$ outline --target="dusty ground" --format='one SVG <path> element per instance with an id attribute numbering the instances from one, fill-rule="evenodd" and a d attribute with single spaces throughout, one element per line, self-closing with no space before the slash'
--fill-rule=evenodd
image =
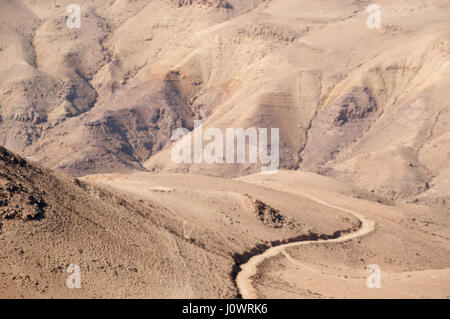
<path id="1" fill-rule="evenodd" d="M 240 264 L 246 263 L 253 272 L 244 285 L 259 297 L 429 297 L 448 298 L 450 258 L 450 107 L 447 95 L 450 82 L 450 1 L 380 0 L 381 29 L 371 29 L 366 26 L 367 0 L 185 0 L 151 1 L 145 0 L 81 1 L 81 29 L 69 29 L 66 24 L 68 0 L 0 1 L 0 242 L 0 297 L 120 297 L 231 298 L 246 294 L 235 285 Z M 171 158 L 173 129 L 183 127 L 193 131 L 194 120 L 203 120 L 204 128 L 280 128 L 280 171 L 274 175 L 259 175 L 260 164 L 175 164 Z M 344 238 L 364 229 L 359 216 L 374 222 L 375 230 L 344 242 L 323 242 L 287 247 L 282 244 L 319 239 Z M 368 289 L 365 284 L 367 265 L 378 264 L 382 271 L 382 289 Z M 75 290 L 66 288 L 67 265 L 81 265 L 83 287 Z M 272 257 L 264 254 L 271 246 L 279 246 Z M 260 262 L 251 264 L 252 256 L 262 256 Z"/>
<path id="2" fill-rule="evenodd" d="M 348 231 L 358 226 L 357 220 L 345 214 L 292 194 L 275 191 L 241 182 L 201 176 L 157 175 L 147 173 L 89 176 L 82 181 L 73 179 L 30 164 L 2 148 L 0 172 L 2 203 L 0 209 L 2 221 L 0 259 L 1 297 L 140 297 L 209 298 L 236 297 L 238 293 L 235 284 L 236 264 L 271 244 L 276 244 L 302 236 L 318 236 L 322 234 L 332 234 L 337 230 Z M 82 271 L 82 289 L 66 288 L 66 267 L 71 264 L 78 264 Z M 322 223 L 324 216 L 329 222 Z"/>
<path id="3" fill-rule="evenodd" d="M 374 231 L 360 237 L 340 243 L 312 243 L 308 245 L 290 247 L 260 263 L 256 276 L 252 278 L 259 297 L 282 298 L 449 298 L 450 285 L 449 222 L 449 211 L 433 209 L 422 206 L 399 204 L 392 206 L 383 205 L 375 202 L 356 198 L 338 183 L 326 178 L 303 173 L 281 172 L 276 176 L 269 178 L 254 175 L 241 180 L 300 195 L 313 196 L 332 205 L 361 214 L 375 223 Z M 368 275 L 366 268 L 372 264 L 380 265 L 381 272 L 381 289 L 368 289 L 366 283 Z"/>
<path id="4" fill-rule="evenodd" d="M 239 266 L 273 246 L 281 249 L 277 253 L 258 264 L 249 282 L 257 297 L 283 298 L 288 297 L 428 297 L 447 298 L 449 289 L 449 225 L 448 212 L 410 204 L 380 203 L 372 195 L 322 176 L 306 173 L 282 171 L 275 175 L 254 175 L 234 180 L 195 175 L 136 173 L 92 175 L 78 181 L 30 164 L 3 149 L 1 172 L 2 215 L 0 283 L 3 297 L 151 297 L 199 298 L 247 296 L 236 285 L 236 276 L 240 270 Z M 357 236 L 365 227 L 359 214 L 374 222 L 375 230 L 362 237 L 336 243 L 318 242 L 284 249 L 283 244 L 299 241 Z M 368 289 L 365 285 L 365 268 L 374 262 L 382 268 L 382 289 Z M 81 266 L 83 289 L 68 289 L 65 285 L 66 267 L 73 263 Z"/>

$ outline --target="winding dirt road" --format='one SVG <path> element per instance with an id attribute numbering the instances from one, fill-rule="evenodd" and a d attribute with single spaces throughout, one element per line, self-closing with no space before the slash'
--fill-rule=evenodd
<path id="1" fill-rule="evenodd" d="M 323 205 L 346 212 L 358 218 L 361 222 L 361 227 L 356 231 L 352 233 L 346 234 L 334 239 L 296 242 L 285 244 L 270 248 L 263 253 L 252 257 L 247 263 L 241 265 L 241 269 L 236 278 L 236 284 L 243 299 L 257 299 L 258 295 L 254 287 L 253 288 L 251 277 L 257 274 L 257 266 L 266 259 L 273 257 L 279 254 L 287 255 L 286 248 L 321 243 L 333 243 L 346 241 L 367 235 L 375 229 L 375 222 L 366 218 L 363 216 L 351 210 L 336 206 L 325 202 L 313 196 L 303 193 L 301 195 Z"/>

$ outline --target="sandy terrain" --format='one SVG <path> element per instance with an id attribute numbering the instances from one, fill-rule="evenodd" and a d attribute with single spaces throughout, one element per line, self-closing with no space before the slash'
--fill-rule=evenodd
<path id="1" fill-rule="evenodd" d="M 2 297 L 74 297 L 221 298 L 238 296 L 234 278 L 238 270 L 237 265 L 270 246 L 305 237 L 332 236 L 336 231 L 349 232 L 358 227 L 357 219 L 307 199 L 298 198 L 292 194 L 274 191 L 242 182 L 201 176 L 161 175 L 143 173 L 89 176 L 81 180 L 75 180 L 29 163 L 2 148 L 0 172 L 1 216 L 0 282 Z M 74 263 L 82 267 L 82 289 L 68 289 L 66 267 Z M 322 223 L 324 216 L 329 222 Z"/>
<path id="2" fill-rule="evenodd" d="M 356 232 L 344 235 L 339 238 L 318 242 L 300 242 L 277 247 L 250 260 L 249 264 L 245 265 L 242 280 L 248 297 L 279 298 L 449 298 L 450 278 L 448 243 L 450 237 L 447 211 L 409 205 L 388 206 L 349 195 L 348 189 L 331 180 L 305 173 L 280 172 L 277 176 L 269 178 L 257 175 L 241 178 L 245 181 L 315 199 L 324 204 L 354 215 L 363 221 L 364 226 Z M 372 264 L 378 264 L 381 269 L 381 289 L 368 289 L 366 282 L 368 275 L 366 268 Z"/>
<path id="3" fill-rule="evenodd" d="M 111 0 L 80 1 L 80 28 L 69 28 L 67 6 L 76 0 L 0 0 L 0 231 L 0 297 L 47 298 L 250 298 L 449 298 L 450 284 L 450 69 L 450 1 L 380 0 L 381 28 L 368 28 L 368 0 Z M 197 120 L 202 120 L 202 129 L 252 128 L 279 129 L 280 170 L 274 175 L 260 175 L 262 163 L 175 163 L 171 135 L 177 127 L 188 129 L 187 139 L 193 139 Z M 67 268 L 72 263 L 81 266 L 82 288 L 70 289 L 66 286 Z M 366 287 L 367 267 L 373 263 L 381 267 L 381 289 Z"/>
<path id="4" fill-rule="evenodd" d="M 286 251 L 286 249 L 305 245 L 327 243 L 341 243 L 353 239 L 357 239 L 370 233 L 375 230 L 375 223 L 372 221 L 365 218 L 357 213 L 331 205 L 313 197 L 306 195 L 306 197 L 310 198 L 324 205 L 345 211 L 358 218 L 361 224 L 359 229 L 349 234 L 342 235 L 340 234 L 337 238 L 325 239 L 321 239 L 314 241 L 301 241 L 282 245 L 270 248 L 262 254 L 254 256 L 245 264 L 241 265 L 241 270 L 236 279 L 237 286 L 242 297 L 248 299 L 258 299 L 258 292 L 252 287 L 252 277 L 258 274 L 258 265 L 277 255 L 282 254 L 287 260 L 295 265 L 301 264 L 302 263 L 292 258 Z"/>
<path id="5" fill-rule="evenodd" d="M 367 194 L 326 177 L 305 173 L 282 171 L 275 175 L 253 175 L 235 180 L 195 175 L 136 173 L 95 175 L 76 180 L 27 163 L 13 154 L 3 151 L 1 173 L 5 182 L 1 189 L 5 202 L 1 211 L 2 215 L 0 283 L 3 297 L 142 297 L 202 298 L 263 297 L 279 298 L 290 297 L 428 297 L 447 298 L 449 289 L 449 228 L 448 212 L 415 205 L 397 205 L 380 203 Z M 371 290 L 365 286 L 365 268 L 374 262 L 382 268 L 382 289 Z M 68 289 L 65 285 L 66 267 L 73 263 L 80 265 L 83 276 L 81 289 Z M 329 288 L 330 276 L 333 280 L 333 289 Z"/>

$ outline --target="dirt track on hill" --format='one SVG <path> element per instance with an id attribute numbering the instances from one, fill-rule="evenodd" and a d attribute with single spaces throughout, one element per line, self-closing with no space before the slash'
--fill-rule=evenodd
<path id="1" fill-rule="evenodd" d="M 305 241 L 290 243 L 270 248 L 261 254 L 253 257 L 246 263 L 241 266 L 241 270 L 236 278 L 236 284 L 243 299 L 257 299 L 258 295 L 252 284 L 252 277 L 257 274 L 257 267 L 262 261 L 275 256 L 281 253 L 281 254 L 289 256 L 285 251 L 286 248 L 297 246 L 320 243 L 342 242 L 361 237 L 367 235 L 375 229 L 375 222 L 366 218 L 360 214 L 353 211 L 330 204 L 307 194 L 301 194 L 304 196 L 323 205 L 340 210 L 353 215 L 361 221 L 361 227 L 355 232 L 339 236 L 338 238 L 325 240 L 322 239 L 310 241 Z"/>

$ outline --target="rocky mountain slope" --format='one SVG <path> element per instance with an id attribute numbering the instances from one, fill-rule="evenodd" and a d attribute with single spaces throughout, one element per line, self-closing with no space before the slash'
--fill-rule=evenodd
<path id="1" fill-rule="evenodd" d="M 449 26 L 450 8 L 448 1 L 379 1 L 383 22 L 380 29 L 369 29 L 366 24 L 368 1 L 342 0 L 322 1 L 169 1 L 119 0 L 108 3 L 98 0 L 82 4 L 81 29 L 69 29 L 66 25 L 67 7 L 73 1 L 20 1 L 1 1 L 0 8 L 4 13 L 0 27 L 0 144 L 47 166 L 78 176 L 99 173 L 149 169 L 154 171 L 199 173 L 227 177 L 240 176 L 259 171 L 254 164 L 226 165 L 201 164 L 185 165 L 174 164 L 170 158 L 170 135 L 174 128 L 184 127 L 192 131 L 194 119 L 203 119 L 205 127 L 221 128 L 280 127 L 280 159 L 282 168 L 306 170 L 330 176 L 391 199 L 399 199 L 447 208 L 450 201 L 449 131 L 450 109 L 446 95 L 449 86 L 450 58 Z"/>

